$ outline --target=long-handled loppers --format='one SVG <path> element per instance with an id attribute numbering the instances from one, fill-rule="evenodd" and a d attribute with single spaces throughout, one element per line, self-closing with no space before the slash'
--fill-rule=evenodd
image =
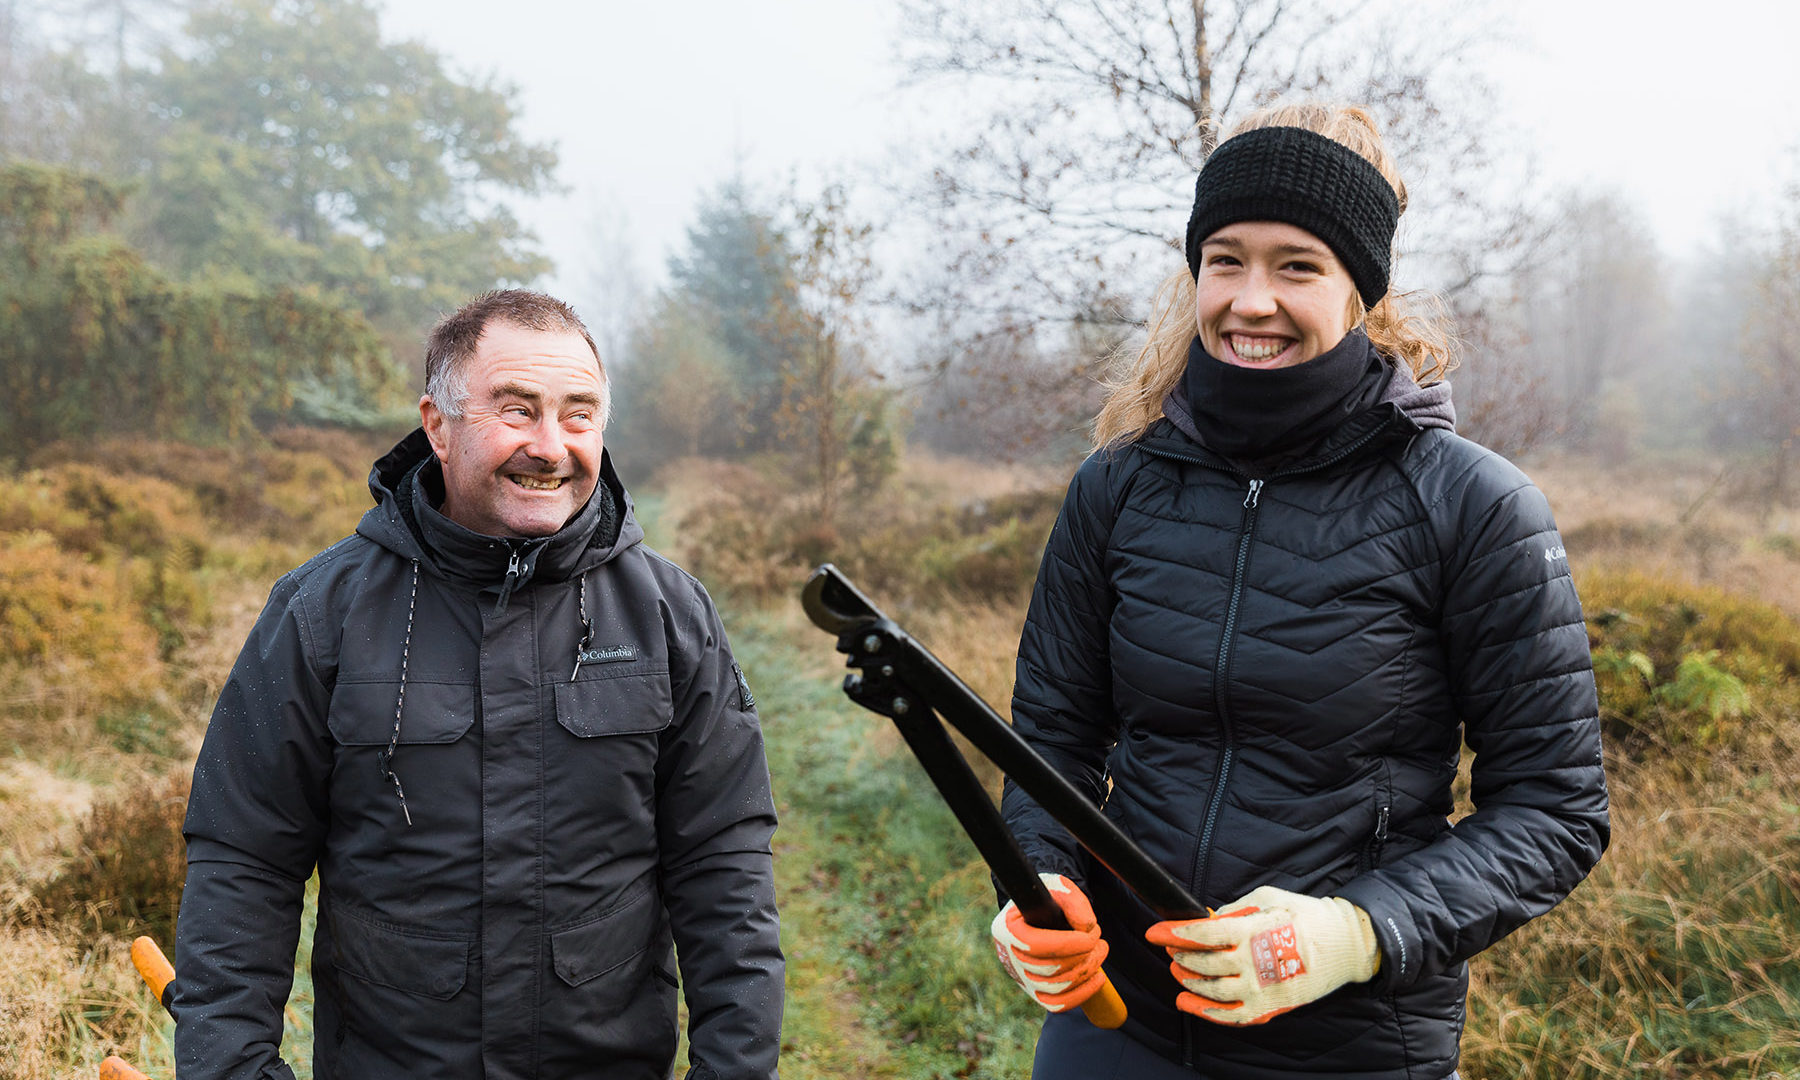
<path id="1" fill-rule="evenodd" d="M 999 882 L 1029 924 L 1045 929 L 1068 929 L 1061 912 L 1023 854 L 995 806 L 937 718 L 947 721 L 1058 821 L 1100 862 L 1143 898 L 1163 919 L 1190 919 L 1211 914 L 1177 880 L 1141 850 L 1066 779 L 1025 743 L 1009 724 L 935 656 L 886 616 L 829 562 L 812 572 L 802 591 L 803 608 L 816 626 L 836 636 L 849 666 L 859 669 L 846 677 L 843 689 L 857 703 L 892 719 Z M 1125 1020 L 1125 1008 L 1109 981 L 1082 1009 L 1098 1027 L 1117 1027 Z"/>

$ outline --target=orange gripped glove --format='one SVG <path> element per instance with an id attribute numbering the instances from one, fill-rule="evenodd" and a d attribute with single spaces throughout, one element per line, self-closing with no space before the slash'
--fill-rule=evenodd
<path id="1" fill-rule="evenodd" d="M 994 918 L 989 929 L 999 960 L 1009 975 L 1038 1005 L 1051 1012 L 1060 1012 L 1080 1006 L 1107 982 L 1101 967 L 1109 948 L 1102 938 L 1092 908 L 1085 894 L 1065 876 L 1039 873 L 1072 930 L 1048 930 L 1029 925 L 1011 900 Z"/>
<path id="2" fill-rule="evenodd" d="M 1177 996 L 1177 1008 L 1213 1022 L 1234 1025 L 1258 1024 L 1317 999 L 1345 984 L 1370 980 L 1379 969 L 1380 951 L 1368 913 L 1340 897 L 1314 898 L 1263 885 L 1208 919 L 1157 922 L 1146 933 L 1146 940 L 1169 951 L 1172 975 L 1189 991 Z"/>

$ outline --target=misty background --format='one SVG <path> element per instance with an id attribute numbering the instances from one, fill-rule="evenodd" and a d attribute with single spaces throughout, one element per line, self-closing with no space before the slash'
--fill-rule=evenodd
<path id="1" fill-rule="evenodd" d="M 1408 183 L 1397 283 L 1437 295 L 1463 346 L 1451 378 L 1462 432 L 1518 459 L 1552 502 L 1584 603 L 1616 826 L 1608 856 L 1572 897 L 1473 964 L 1463 1075 L 1567 1078 L 1800 1076 L 1800 621 L 1800 64 L 1800 5 L 1730 0 L 1666 10 L 1589 0 L 756 0 L 513 0 L 0 0 L 0 1073 L 23 1080 L 69 1080 L 119 1052 L 154 1077 L 174 1075 L 169 1023 L 126 957 L 137 933 L 171 944 L 185 871 L 184 798 L 205 721 L 271 582 L 350 530 L 368 504 L 368 462 L 417 423 L 423 337 L 439 315 L 497 285 L 534 285 L 572 300 L 596 335 L 619 405 L 606 436 L 650 541 L 707 584 L 757 694 L 781 818 L 776 869 L 789 967 L 782 1072 L 792 1080 L 998 1080 L 1027 1073 L 1041 1015 L 992 961 L 989 875 L 891 726 L 838 693 L 839 658 L 793 604 L 807 571 L 829 558 L 999 709 L 1006 709 L 1031 584 L 1111 366 L 1132 356 L 1159 281 L 1186 268 L 1179 246 L 1207 142 L 1259 104 L 1304 96 L 1366 103 Z M 289 1002 L 284 1052 L 308 1080 L 313 989 L 303 955 Z"/>
<path id="2" fill-rule="evenodd" d="M 1464 432 L 1507 453 L 1566 449 L 1620 462 L 1641 454 L 1712 453 L 1776 505 L 1792 498 L 1800 301 L 1800 75 L 1780 52 L 1800 21 L 1782 5 L 1731 0 L 1678 17 L 1621 16 L 1611 4 L 1109 0 L 845 3 L 517 4 L 326 0 L 3 0 L 0 10 L 0 368 L 0 438 L 14 459 L 44 441 L 106 432 L 237 440 L 284 421 L 400 431 L 412 416 L 422 333 L 439 313 L 496 284 L 535 284 L 572 300 L 593 327 L 621 394 L 613 442 L 629 478 L 674 455 L 765 456 L 808 484 L 821 511 L 879 487 L 904 442 L 944 451 L 1065 462 L 1081 454 L 1107 363 L 1130 352 L 1158 280 L 1180 265 L 1179 236 L 1206 141 L 1260 103 L 1305 95 L 1366 103 L 1380 121 L 1410 186 L 1398 282 L 1440 296 L 1464 343 L 1454 382 Z"/>

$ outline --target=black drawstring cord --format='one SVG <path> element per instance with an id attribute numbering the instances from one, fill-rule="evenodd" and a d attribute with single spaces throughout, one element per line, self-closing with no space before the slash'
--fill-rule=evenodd
<path id="1" fill-rule="evenodd" d="M 410 828 L 412 824 L 401 781 L 390 766 L 399 741 L 410 648 L 410 640 L 413 629 L 419 571 L 419 561 L 415 558 L 412 562 L 412 581 L 409 599 L 408 619 L 403 643 L 402 664 L 394 727 L 388 745 L 378 758 L 378 763 L 383 776 L 392 782 L 396 790 L 406 822 Z"/>
<path id="2" fill-rule="evenodd" d="M 579 618 L 585 631 L 578 645 L 576 659 L 570 682 L 575 681 L 584 657 L 590 648 L 593 635 L 593 624 L 587 614 L 585 604 L 585 573 L 578 580 L 578 604 Z"/>

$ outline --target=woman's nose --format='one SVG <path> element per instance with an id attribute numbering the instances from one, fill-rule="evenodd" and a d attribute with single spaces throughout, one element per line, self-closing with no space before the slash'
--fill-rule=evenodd
<path id="1" fill-rule="evenodd" d="M 1273 284 L 1265 273 L 1254 271 L 1245 275 L 1231 305 L 1232 313 L 1247 317 L 1265 317 L 1274 313 L 1276 309 Z"/>

